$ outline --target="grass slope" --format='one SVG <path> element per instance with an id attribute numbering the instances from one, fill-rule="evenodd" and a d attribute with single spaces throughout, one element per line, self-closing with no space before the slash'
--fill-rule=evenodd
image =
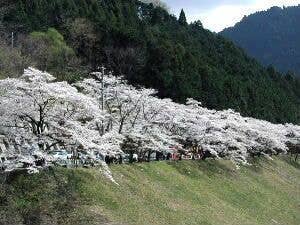
<path id="1" fill-rule="evenodd" d="M 273 161 L 260 159 L 253 162 L 253 166 L 243 167 L 238 171 L 229 161 L 183 162 L 160 162 L 148 164 L 142 164 L 115 166 L 111 168 L 119 186 L 113 184 L 104 178 L 98 169 L 79 169 L 75 170 L 57 169 L 28 177 L 22 175 L 8 179 L 9 184 L 1 184 L 0 197 L 0 224 L 74 224 L 115 224 L 138 225 L 186 225 L 270 225 L 274 224 L 291 225 L 298 225 L 300 220 L 300 165 L 283 158 L 277 158 Z M 117 223 L 108 223 L 112 221 Z"/>

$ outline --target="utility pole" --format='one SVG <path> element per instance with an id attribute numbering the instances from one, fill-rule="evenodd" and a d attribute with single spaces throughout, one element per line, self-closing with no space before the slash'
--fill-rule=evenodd
<path id="1" fill-rule="evenodd" d="M 101 90 L 102 88 L 101 94 L 101 98 L 102 100 L 101 105 L 103 111 L 104 109 L 104 75 L 105 69 L 102 65 L 101 70 Z"/>
<path id="2" fill-rule="evenodd" d="M 105 69 L 103 65 L 101 68 L 101 90 L 102 88 L 101 93 L 101 108 L 103 112 L 104 110 L 104 75 Z M 102 131 L 102 135 L 104 135 L 104 122 L 102 118 L 102 128 L 101 126 Z"/>
<path id="3" fill-rule="evenodd" d="M 14 32 L 12 32 L 11 35 L 11 47 L 14 48 Z"/>
<path id="4" fill-rule="evenodd" d="M 101 68 L 101 109 L 103 113 L 104 110 L 104 75 L 105 69 L 103 65 Z M 101 125 L 101 134 L 104 135 L 104 121 L 102 118 Z"/>
<path id="5" fill-rule="evenodd" d="M 105 100 L 104 87 L 104 78 L 105 68 L 103 65 L 100 69 L 100 67 L 97 67 L 97 72 L 94 72 L 90 74 L 94 77 L 95 81 L 96 80 L 101 82 L 101 110 L 104 111 Z M 104 119 L 102 119 L 101 122 L 101 127 L 100 127 L 97 122 L 97 127 L 99 131 L 99 133 L 102 137 L 104 134 Z M 101 70 L 101 71 L 98 70 L 102 69 Z"/>

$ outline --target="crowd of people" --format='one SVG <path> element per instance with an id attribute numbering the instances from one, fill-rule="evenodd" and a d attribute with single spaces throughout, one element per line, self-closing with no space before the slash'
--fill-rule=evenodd
<path id="1" fill-rule="evenodd" d="M 192 160 L 204 160 L 208 158 L 213 156 L 207 151 L 203 151 L 202 149 L 194 148 L 190 149 L 192 150 L 186 150 L 186 151 L 174 149 L 169 150 L 165 151 L 157 151 L 151 154 L 140 156 L 139 155 L 134 153 L 128 154 L 122 154 L 112 155 L 108 153 L 104 156 L 103 155 L 103 160 L 104 160 L 106 164 L 117 164 L 130 163 L 141 162 L 162 161 L 171 161 Z"/>

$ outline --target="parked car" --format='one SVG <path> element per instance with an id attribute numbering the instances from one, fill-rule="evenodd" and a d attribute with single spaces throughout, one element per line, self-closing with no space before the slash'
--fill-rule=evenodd
<path id="1" fill-rule="evenodd" d="M 20 155 L 18 156 L 2 156 L 0 160 L 0 164 L 1 170 L 8 172 L 18 169 L 19 170 L 23 170 L 28 168 L 34 166 L 34 161 L 32 157 L 30 156 L 24 156 Z"/>
<path id="2" fill-rule="evenodd" d="M 52 157 L 54 162 L 55 163 L 61 166 L 68 166 L 66 165 L 70 164 L 70 159 L 72 158 L 72 154 L 67 152 L 66 150 L 55 150 L 57 151 L 53 151 L 49 153 Z"/>
<path id="3" fill-rule="evenodd" d="M 22 164 L 18 162 L 17 161 L 17 157 L 15 156 L 9 156 L 7 157 L 2 157 L 2 162 L 3 162 L 2 164 L 3 170 L 9 171 L 12 170 L 13 167 L 17 167 L 16 168 L 22 167 Z"/>
<path id="4" fill-rule="evenodd" d="M 130 157 L 130 154 L 124 154 L 122 155 L 123 159 L 124 164 L 125 163 L 129 163 L 130 159 L 129 161 Z M 132 157 L 133 162 L 138 162 L 138 155 L 137 154 L 133 154 Z"/>
<path id="5" fill-rule="evenodd" d="M 188 154 L 182 156 L 182 159 L 187 160 L 192 160 L 193 158 L 193 154 L 192 153 L 188 153 Z"/>
<path id="6" fill-rule="evenodd" d="M 96 155 L 95 153 L 96 161 L 104 161 L 105 160 L 105 156 L 100 153 L 97 153 Z"/>
<path id="7" fill-rule="evenodd" d="M 53 151 L 49 153 L 55 160 L 67 160 L 71 158 L 72 156 L 72 154 L 67 152 L 66 150 L 55 150 L 57 151 Z"/>

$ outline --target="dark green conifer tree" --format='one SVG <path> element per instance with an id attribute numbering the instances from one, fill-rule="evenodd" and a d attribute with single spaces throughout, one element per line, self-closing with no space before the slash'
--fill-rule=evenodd
<path id="1" fill-rule="evenodd" d="M 178 20 L 181 25 L 187 25 L 187 21 L 184 10 L 182 9 L 180 13 L 179 20 Z"/>

